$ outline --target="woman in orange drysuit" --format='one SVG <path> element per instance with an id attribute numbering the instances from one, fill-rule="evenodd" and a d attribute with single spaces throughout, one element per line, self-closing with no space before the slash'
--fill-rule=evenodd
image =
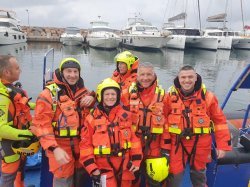
<path id="1" fill-rule="evenodd" d="M 45 89 L 42 91 L 37 99 L 34 118 L 33 119 L 33 125 L 32 130 L 38 137 L 43 148 L 44 149 L 49 160 L 49 165 L 50 171 L 54 174 L 53 183 L 53 187 L 66 187 L 79 186 L 77 176 L 82 167 L 78 161 L 80 152 L 79 153 L 80 132 L 84 120 L 89 111 L 88 107 L 94 104 L 95 100 L 93 95 L 85 88 L 83 80 L 80 76 L 81 67 L 79 61 L 73 58 L 67 58 L 62 60 L 59 68 L 55 70 L 54 77 L 54 83 L 47 85 Z M 83 178 L 85 176 L 79 176 Z"/>
<path id="2" fill-rule="evenodd" d="M 115 58 L 116 66 L 117 67 L 115 71 L 113 72 L 112 79 L 116 81 L 121 87 L 122 92 L 125 90 L 127 90 L 131 83 L 135 81 L 136 81 L 137 74 L 137 70 L 139 61 L 138 57 L 134 56 L 131 52 L 127 51 L 120 52 L 122 53 L 117 54 Z"/>
<path id="3" fill-rule="evenodd" d="M 88 115 L 81 133 L 80 154 L 80 160 L 83 165 L 91 176 L 95 185 L 100 184 L 107 186 L 117 187 L 118 186 L 127 187 L 131 186 L 135 171 L 139 170 L 140 163 L 142 159 L 142 153 L 140 140 L 135 135 L 132 130 L 131 113 L 123 108 L 120 104 L 120 85 L 110 78 L 107 78 L 97 86 L 97 99 L 99 103 L 92 113 Z"/>
<path id="4" fill-rule="evenodd" d="M 211 161 L 211 152 L 212 138 L 211 133 L 214 133 L 217 149 L 217 157 L 222 158 L 225 154 L 225 152 L 231 150 L 231 140 L 225 116 L 220 108 L 216 96 L 211 92 L 206 90 L 201 78 L 192 67 L 187 65 L 181 68 L 178 75 L 174 81 L 174 86 L 170 87 L 166 105 L 165 111 L 168 122 L 168 130 L 171 135 L 171 141 L 172 147 L 170 155 L 170 171 L 171 175 L 169 178 L 169 182 L 168 186 L 179 187 L 181 184 L 186 164 L 189 163 L 190 167 L 190 177 L 194 187 L 202 187 L 206 186 L 206 164 Z"/>

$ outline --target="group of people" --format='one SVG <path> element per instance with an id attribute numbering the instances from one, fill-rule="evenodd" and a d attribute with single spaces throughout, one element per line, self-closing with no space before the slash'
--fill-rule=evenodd
<path id="1" fill-rule="evenodd" d="M 181 68 L 173 83 L 167 92 L 159 85 L 153 64 L 146 62 L 139 62 L 139 58 L 127 50 L 117 54 L 115 58 L 116 68 L 112 76 L 103 80 L 97 87 L 96 92 L 87 90 L 81 77 L 81 64 L 76 58 L 66 58 L 61 61 L 59 68 L 54 71 L 53 81 L 49 82 L 37 98 L 33 117 L 31 116 L 29 99 L 27 94 L 20 85 L 13 85 L 19 78 L 21 71 L 16 58 L 10 55 L 0 56 L 0 143 L 2 163 L 1 170 L 0 187 L 24 186 L 22 172 L 27 154 L 39 148 L 39 143 L 45 151 L 49 161 L 49 169 L 53 174 L 53 187 L 59 187 L 86 186 L 87 180 L 92 180 L 93 186 L 112 186 L 123 187 L 144 185 L 149 186 L 161 186 L 180 187 L 186 166 L 190 165 L 190 177 L 194 187 L 206 187 L 206 164 L 211 161 L 212 134 L 215 138 L 217 158 L 223 158 L 226 152 L 231 150 L 231 140 L 225 116 L 219 106 L 216 96 L 205 88 L 201 77 L 192 66 L 187 65 Z"/>

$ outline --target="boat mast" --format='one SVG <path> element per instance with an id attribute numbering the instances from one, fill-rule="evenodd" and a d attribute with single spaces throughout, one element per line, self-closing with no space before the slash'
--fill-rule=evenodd
<path id="1" fill-rule="evenodd" d="M 201 23 L 200 10 L 200 5 L 199 0 L 198 1 L 198 6 L 199 20 L 200 30 L 201 32 Z"/>
<path id="2" fill-rule="evenodd" d="M 242 18 L 243 30 L 245 36 L 245 30 L 244 25 L 245 27 L 244 20 L 243 9 L 242 0 L 240 0 L 241 6 L 241 14 Z"/>
<path id="3" fill-rule="evenodd" d="M 186 17 L 185 15 L 184 22 L 184 28 L 186 28 L 187 15 Z M 186 16 L 187 14 L 187 0 L 186 0 L 185 13 Z"/>
<path id="4" fill-rule="evenodd" d="M 226 22 L 227 14 L 228 4 L 228 0 L 226 0 L 225 13 L 226 16 L 225 17 L 223 21 L 223 30 L 227 29 L 226 28 Z"/>

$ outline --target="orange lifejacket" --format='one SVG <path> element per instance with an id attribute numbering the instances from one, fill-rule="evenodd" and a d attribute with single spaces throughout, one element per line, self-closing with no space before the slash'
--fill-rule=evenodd
<path id="1" fill-rule="evenodd" d="M 55 137 L 67 138 L 72 137 L 79 137 L 80 133 L 81 123 L 81 118 L 80 120 L 81 113 L 79 105 L 79 98 L 77 94 L 75 96 L 76 100 L 72 100 L 68 95 L 64 94 L 59 94 L 60 90 L 61 91 L 57 84 L 54 83 L 45 87 L 50 90 L 52 97 L 52 103 L 51 103 L 53 110 L 55 114 L 52 121 Z M 79 94 L 80 95 L 88 91 L 84 87 Z"/>
<path id="2" fill-rule="evenodd" d="M 124 153 L 123 152 L 131 148 L 131 139 L 132 135 L 131 124 L 132 123 L 129 119 L 129 113 L 124 110 L 118 110 L 115 117 L 113 121 L 109 121 L 109 120 L 99 109 L 95 109 L 94 113 L 88 117 L 92 117 L 91 124 L 92 128 L 94 129 L 94 133 L 92 137 L 92 139 L 94 155 L 111 155 L 120 156 Z"/>
<path id="3" fill-rule="evenodd" d="M 162 134 L 164 130 L 165 118 L 163 114 L 163 98 L 165 94 L 165 90 L 158 86 L 155 87 L 155 93 L 151 100 L 150 104 L 148 106 L 144 106 L 144 105 L 140 98 L 137 87 L 135 83 L 132 83 L 132 84 L 129 89 L 130 98 L 129 103 L 130 101 L 130 110 L 132 113 L 133 130 L 138 133 L 143 135 L 145 137 L 151 134 Z"/>
<path id="4" fill-rule="evenodd" d="M 9 109 L 10 115 L 9 119 L 14 122 L 12 126 L 19 129 L 27 129 L 29 126 L 32 119 L 32 117 L 30 113 L 30 108 L 28 104 L 29 98 L 28 98 L 23 90 L 14 86 L 10 84 L 4 85 L 6 86 L 8 91 L 8 96 L 11 101 L 13 104 L 14 105 L 10 105 Z"/>
<path id="5" fill-rule="evenodd" d="M 169 115 L 168 116 L 168 127 L 169 133 L 172 133 L 182 135 L 189 138 L 191 136 L 195 134 L 209 134 L 212 132 L 213 128 L 212 129 L 210 118 L 207 113 L 207 107 L 211 101 L 212 99 L 212 95 L 206 92 L 204 88 L 202 88 L 193 95 L 188 99 L 188 104 L 185 104 L 176 92 L 172 90 L 170 93 L 171 103 L 171 111 Z M 186 130 L 189 129 L 189 131 Z"/>

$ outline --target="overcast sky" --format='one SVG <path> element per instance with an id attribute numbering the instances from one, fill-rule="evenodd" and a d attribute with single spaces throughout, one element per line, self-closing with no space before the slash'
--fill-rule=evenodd
<path id="1" fill-rule="evenodd" d="M 29 15 L 29 21 L 31 26 L 38 26 L 61 27 L 75 26 L 81 28 L 90 28 L 89 22 L 97 19 L 98 16 L 101 16 L 102 20 L 109 22 L 111 27 L 117 29 L 121 29 L 126 26 L 127 18 L 138 15 L 158 27 L 161 27 L 163 23 L 167 21 L 168 18 L 178 14 L 186 10 L 187 16 L 186 27 L 195 27 L 199 28 L 199 25 L 197 0 L 118 0 L 43 0 L 39 1 L 35 0 L 0 0 L 0 9 L 9 9 L 13 10 L 17 13 L 17 17 L 21 20 L 21 25 L 28 25 L 28 13 Z M 206 22 L 206 18 L 209 16 L 225 12 L 226 6 L 226 0 L 200 0 L 201 20 L 202 28 L 209 26 L 222 26 L 218 23 L 212 24 Z M 228 0 L 227 12 L 228 16 L 228 20 L 227 27 L 237 30 L 242 30 L 242 20 L 241 15 L 240 0 Z M 245 25 L 250 25 L 250 12 L 248 7 L 250 7 L 250 0 L 242 0 Z M 183 21 L 178 23 L 183 25 Z M 186 7 L 186 2 L 188 2 Z"/>

